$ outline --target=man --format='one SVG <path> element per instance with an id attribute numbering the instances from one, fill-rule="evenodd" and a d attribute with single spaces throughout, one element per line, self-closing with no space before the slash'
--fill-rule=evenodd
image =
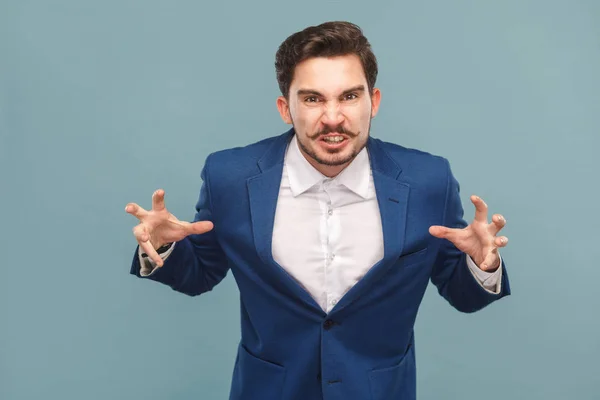
<path id="1" fill-rule="evenodd" d="M 283 121 L 294 126 L 288 132 L 245 147 L 209 154 L 202 172 L 203 182 L 193 223 L 180 221 L 165 209 L 164 190 L 155 191 L 150 212 L 131 202 L 125 209 L 141 221 L 133 230 L 139 244 L 130 273 L 169 285 L 175 290 L 195 296 L 213 289 L 231 269 L 240 291 L 242 333 L 232 379 L 230 399 L 291 400 L 326 399 L 414 399 L 416 380 L 413 329 L 417 311 L 430 279 L 449 303 L 461 312 L 473 312 L 510 293 L 507 275 L 497 250 L 507 244 L 507 238 L 496 236 L 505 224 L 504 217 L 495 214 L 488 224 L 486 203 L 475 195 L 471 199 L 477 211 L 470 226 L 464 221 L 458 186 L 445 159 L 369 137 L 370 121 L 377 113 L 382 93 L 375 87 L 377 64 L 369 43 L 357 26 L 346 22 L 330 22 L 295 33 L 283 42 L 276 55 L 277 77 L 282 94 L 276 102 Z"/>

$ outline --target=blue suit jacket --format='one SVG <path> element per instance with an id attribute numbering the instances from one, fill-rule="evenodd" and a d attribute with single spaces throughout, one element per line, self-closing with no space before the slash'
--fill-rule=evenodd
<path id="1" fill-rule="evenodd" d="M 190 295 L 198 295 L 210 290 L 222 280 L 230 268 L 239 287 L 241 314 L 241 336 L 231 384 L 230 399 L 257 400 L 285 399 L 290 400 L 334 399 L 345 400 L 407 400 L 416 398 L 416 378 L 413 328 L 418 309 L 429 280 L 435 284 L 440 294 L 454 307 L 463 312 L 473 312 L 510 293 L 507 275 L 503 270 L 502 291 L 497 295 L 491 294 L 482 288 L 469 271 L 463 254 L 448 241 L 432 237 L 427 230 L 432 225 L 466 227 L 459 195 L 459 188 L 446 159 L 370 138 L 367 145 L 381 217 L 384 241 L 384 256 L 327 314 L 295 280 L 273 260 L 271 249 L 274 219 L 286 147 L 294 133 L 293 129 L 284 134 L 244 147 L 209 154 L 202 172 L 203 183 L 197 204 L 195 220 L 214 221 L 214 229 L 206 234 L 190 236 L 178 243 L 164 265 L 147 278 L 166 284 L 175 290 Z M 130 273 L 139 276 L 140 267 L 136 251 Z"/>

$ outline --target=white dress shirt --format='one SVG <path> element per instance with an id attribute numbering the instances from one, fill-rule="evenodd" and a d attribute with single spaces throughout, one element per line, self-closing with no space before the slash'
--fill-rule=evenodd
<path id="1" fill-rule="evenodd" d="M 315 300 L 325 312 L 329 312 L 344 294 L 366 274 L 370 268 L 383 258 L 383 234 L 380 214 L 367 149 L 363 148 L 351 163 L 334 178 L 325 177 L 309 163 L 300 150 L 295 136 L 286 151 L 273 231 L 272 250 L 274 260 L 294 278 Z M 487 290 L 496 294 L 500 292 L 502 267 L 491 273 L 481 271 L 468 255 L 467 263 L 476 280 Z M 141 256 L 140 249 L 141 276 L 147 276 L 155 270 L 155 263 L 148 258 Z M 160 256 L 165 260 L 172 251 L 174 245 Z"/>

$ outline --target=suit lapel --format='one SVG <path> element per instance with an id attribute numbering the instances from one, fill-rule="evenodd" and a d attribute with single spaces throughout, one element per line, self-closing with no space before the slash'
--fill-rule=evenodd
<path id="1" fill-rule="evenodd" d="M 272 238 L 276 208 L 282 175 L 285 152 L 288 144 L 294 133 L 292 129 L 277 139 L 258 163 L 261 173 L 247 180 L 251 213 L 253 234 L 255 246 L 259 256 L 268 269 L 267 273 L 277 274 L 276 281 L 286 288 L 305 303 L 322 313 L 323 311 L 310 294 L 299 285 L 274 259 L 272 253 Z"/>
<path id="2" fill-rule="evenodd" d="M 410 186 L 408 184 L 397 180 L 402 172 L 401 168 L 394 162 L 382 148 L 380 141 L 370 138 L 368 148 L 370 155 L 371 165 L 375 189 L 379 207 L 382 224 L 384 243 L 384 257 L 381 263 L 385 264 L 398 258 L 403 249 L 406 219 L 407 206 Z"/>
<path id="3" fill-rule="evenodd" d="M 403 249 L 409 188 L 406 184 L 396 181 L 377 171 L 373 174 L 374 181 L 380 212 L 382 224 L 384 244 L 384 256 L 382 260 L 382 264 L 387 264 L 400 256 Z"/>
<path id="4" fill-rule="evenodd" d="M 274 226 L 274 220 L 281 178 L 281 168 L 272 168 L 267 171 L 248 180 L 247 185 L 248 185 L 251 213 L 253 235 L 256 249 L 260 257 L 265 264 L 272 264 L 273 261 L 271 248 L 272 244 L 272 234 Z"/>

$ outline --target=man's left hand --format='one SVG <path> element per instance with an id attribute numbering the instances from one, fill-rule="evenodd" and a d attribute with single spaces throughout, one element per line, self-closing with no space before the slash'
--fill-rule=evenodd
<path id="1" fill-rule="evenodd" d="M 487 221 L 488 209 L 486 204 L 480 197 L 473 195 L 471 198 L 476 210 L 474 219 L 472 223 L 463 229 L 457 229 L 440 226 L 430 226 L 429 231 L 433 236 L 446 239 L 450 241 L 460 250 L 470 256 L 475 263 L 482 271 L 493 272 L 500 266 L 500 258 L 498 252 L 498 248 L 505 247 L 508 242 L 507 237 L 503 236 L 496 237 L 496 234 L 505 226 L 506 222 L 505 218 L 499 214 L 493 215 L 491 224 Z"/>

